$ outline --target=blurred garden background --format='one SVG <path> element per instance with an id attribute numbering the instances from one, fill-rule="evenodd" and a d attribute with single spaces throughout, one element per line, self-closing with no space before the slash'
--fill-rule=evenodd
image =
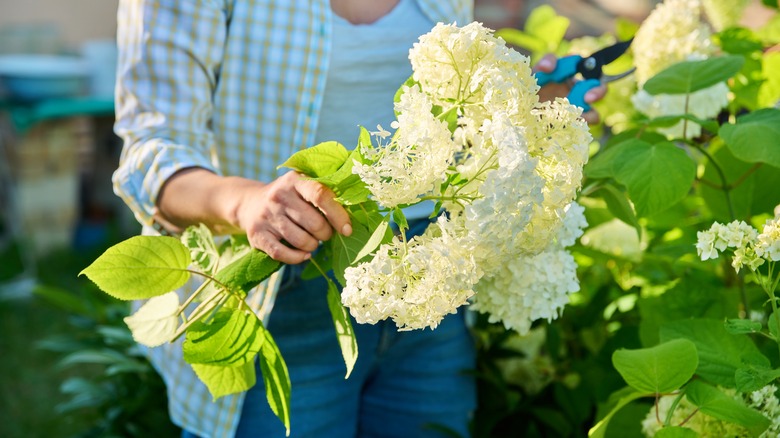
<path id="1" fill-rule="evenodd" d="M 130 213 L 113 194 L 110 179 L 122 146 L 112 132 L 116 0 L 0 0 L 0 438 L 34 437 L 177 436 L 178 430 L 168 422 L 163 384 L 137 350 L 122 320 L 128 310 L 124 304 L 109 298 L 78 273 L 108 247 L 140 231 Z M 584 436 L 600 401 L 621 385 L 617 373 L 604 371 L 614 346 L 639 346 L 639 331 L 635 289 L 645 287 L 626 277 L 640 255 L 593 246 L 580 252 L 591 262 L 582 288 L 592 287 L 564 312 L 564 320 L 521 340 L 481 320 L 481 398 L 477 436 Z M 565 37 L 599 36 L 626 22 L 639 23 L 655 7 L 655 0 L 476 0 L 476 19 L 489 27 L 522 29 L 530 12 L 540 5 L 551 5 L 558 14 L 570 20 Z M 736 308 L 737 294 L 711 300 L 705 295 L 714 285 L 700 283 L 695 276 L 685 280 L 697 285 L 699 303 L 710 307 L 696 312 L 721 317 L 718 307 Z M 608 230 L 604 245 L 644 251 L 652 242 L 636 243 L 632 227 Z M 745 11 L 744 23 L 765 24 L 771 11 L 757 3 Z M 656 263 L 645 273 L 648 278 L 672 276 L 656 253 Z M 638 423 L 620 425 L 612 427 L 628 436 L 638 433 Z M 611 136 L 608 128 L 596 127 L 593 135 L 604 140 Z M 632 406 L 638 414 L 624 417 L 634 419 L 647 411 L 649 404 Z M 599 385 L 579 385 L 584 379 Z M 526 363 L 512 362 L 513 358 L 527 359 Z M 677 251 L 669 244 L 664 251 Z"/>

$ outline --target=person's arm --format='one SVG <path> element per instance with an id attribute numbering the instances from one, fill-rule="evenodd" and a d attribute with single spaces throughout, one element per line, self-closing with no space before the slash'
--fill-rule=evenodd
<path id="1" fill-rule="evenodd" d="M 250 243 L 278 260 L 287 263 L 298 263 L 306 259 L 319 241 L 328 239 L 332 233 L 332 227 L 344 234 L 350 234 L 349 219 L 345 210 L 334 200 L 332 192 L 317 183 L 302 179 L 296 173 L 290 173 L 268 184 L 237 177 L 222 177 L 214 160 L 216 145 L 209 124 L 213 111 L 212 100 L 227 34 L 228 13 L 220 0 L 160 0 L 144 2 L 121 0 L 118 15 L 119 60 L 115 131 L 125 141 L 120 164 L 113 178 L 115 191 L 131 208 L 140 222 L 149 225 L 157 222 L 176 232 L 191 224 L 204 223 L 219 233 L 247 233 Z"/>

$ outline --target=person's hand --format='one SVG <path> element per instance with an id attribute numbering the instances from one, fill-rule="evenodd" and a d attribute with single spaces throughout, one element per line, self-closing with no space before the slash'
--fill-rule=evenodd
<path id="1" fill-rule="evenodd" d="M 248 240 L 252 246 L 263 251 L 276 260 L 289 264 L 297 264 L 309 259 L 312 252 L 318 248 L 320 241 L 326 241 L 332 237 L 334 229 L 346 237 L 352 233 L 349 217 L 346 211 L 335 199 L 335 195 L 330 189 L 315 181 L 306 179 L 296 172 L 289 172 L 269 184 L 249 183 L 241 189 L 235 213 L 236 225 L 247 233 Z"/>
<path id="2" fill-rule="evenodd" d="M 552 83 L 552 82 L 540 88 L 539 95 L 541 101 L 549 101 L 553 100 L 557 97 L 566 97 L 571 89 L 573 82 L 565 83 Z M 533 72 L 540 71 L 549 73 L 555 70 L 558 58 L 551 54 L 547 54 L 533 68 Z M 586 103 L 591 104 L 603 98 L 607 90 L 606 86 L 603 84 L 590 90 L 585 94 L 584 99 Z M 595 110 L 591 110 L 583 113 L 582 117 L 590 124 L 598 123 L 599 119 L 599 115 Z"/>

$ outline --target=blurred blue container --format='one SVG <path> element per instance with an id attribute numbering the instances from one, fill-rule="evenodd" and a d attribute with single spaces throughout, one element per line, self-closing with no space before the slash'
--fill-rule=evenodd
<path id="1" fill-rule="evenodd" d="M 0 56 L 0 88 L 4 91 L 5 97 L 12 100 L 29 101 L 72 97 L 83 95 L 87 90 L 90 72 L 88 64 L 82 58 L 71 56 L 48 55 L 36 54 L 12 54 Z"/>

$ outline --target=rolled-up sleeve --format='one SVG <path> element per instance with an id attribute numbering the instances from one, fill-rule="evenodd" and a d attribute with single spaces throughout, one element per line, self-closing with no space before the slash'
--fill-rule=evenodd
<path id="1" fill-rule="evenodd" d="M 219 173 L 214 136 L 210 129 L 213 108 L 212 100 L 221 63 L 227 30 L 228 13 L 221 1 L 191 0 L 121 0 L 119 5 L 117 37 L 119 49 L 116 95 L 116 114 L 115 133 L 124 141 L 119 165 L 113 176 L 114 191 L 131 208 L 140 223 L 150 225 L 156 212 L 157 197 L 162 186 L 171 175 L 184 168 L 199 167 Z"/>

